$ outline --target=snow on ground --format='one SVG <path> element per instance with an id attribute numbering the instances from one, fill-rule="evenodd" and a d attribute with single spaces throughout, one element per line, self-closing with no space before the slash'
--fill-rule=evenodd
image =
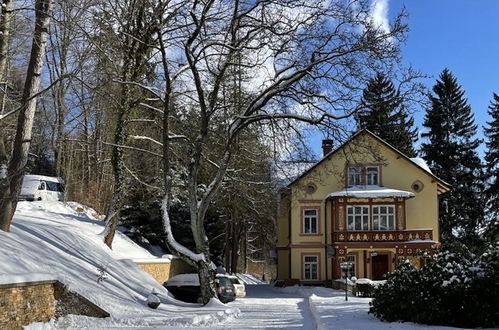
<path id="1" fill-rule="evenodd" d="M 368 314 L 370 298 L 362 298 L 349 295 L 347 301 L 345 301 L 345 292 L 343 291 L 319 287 L 301 287 L 296 286 L 280 289 L 288 293 L 295 292 L 307 298 L 312 314 L 317 325 L 317 329 L 327 329 L 331 330 L 338 329 L 346 330 L 351 329 L 398 329 L 405 330 L 444 329 L 449 330 L 453 329 L 458 330 L 463 328 L 459 328 L 440 326 L 430 326 L 406 322 L 383 322 L 376 318 L 372 314 Z"/>
<path id="2" fill-rule="evenodd" d="M 93 219 L 89 212 L 77 212 L 74 205 L 67 206 L 59 202 L 19 202 L 10 232 L 0 232 L 0 278 L 18 278 L 32 274 L 45 274 L 52 275 L 71 289 L 80 294 L 111 314 L 111 318 L 101 319 L 70 315 L 46 324 L 31 324 L 27 329 L 78 328 L 86 327 L 93 329 L 118 327 L 162 327 L 167 326 L 178 327 L 217 324 L 238 315 L 239 311 L 231 306 L 213 303 L 204 307 L 174 300 L 163 286 L 158 283 L 129 259 L 146 258 L 155 258 L 120 232 L 116 233 L 112 251 L 105 246 L 100 235 L 103 229 L 103 222 Z M 152 289 L 156 290 L 162 303 L 156 311 L 147 306 L 146 300 Z M 100 271 L 105 272 L 106 278 L 98 282 Z"/>

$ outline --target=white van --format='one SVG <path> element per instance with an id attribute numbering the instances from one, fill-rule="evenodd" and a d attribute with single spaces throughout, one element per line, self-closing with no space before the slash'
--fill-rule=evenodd
<path id="1" fill-rule="evenodd" d="M 18 200 L 25 200 L 32 201 L 37 200 L 60 201 L 64 201 L 64 181 L 62 178 L 52 177 L 37 175 L 24 175 L 23 181 L 20 195 Z"/>

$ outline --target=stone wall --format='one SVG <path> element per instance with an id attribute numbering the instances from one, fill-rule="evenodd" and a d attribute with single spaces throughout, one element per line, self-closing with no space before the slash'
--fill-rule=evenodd
<path id="1" fill-rule="evenodd" d="M 158 261 L 157 262 L 151 261 L 143 261 L 137 260 L 135 261 L 142 269 L 148 273 L 160 283 L 163 283 L 172 277 L 179 274 L 189 273 L 196 272 L 193 268 L 180 259 L 175 258 L 168 262 L 164 260 Z"/>
<path id="2" fill-rule="evenodd" d="M 84 315 L 94 317 L 109 317 L 108 313 L 92 303 L 85 298 L 73 292 L 69 291 L 60 283 L 55 280 L 45 280 L 47 281 L 19 282 L 0 284 L 0 329 L 17 330 L 22 328 L 22 326 L 35 322 L 46 322 L 51 319 L 70 314 Z"/>
<path id="3" fill-rule="evenodd" d="M 54 285 L 55 281 L 45 281 L 43 282 L 7 284 L 0 285 L 0 329 L 6 329 L 13 330 L 22 329 L 22 326 L 34 322 L 44 322 L 48 321 L 55 316 L 55 306 Z"/>

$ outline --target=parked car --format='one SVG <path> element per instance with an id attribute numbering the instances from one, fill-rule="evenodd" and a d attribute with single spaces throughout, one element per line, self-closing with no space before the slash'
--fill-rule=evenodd
<path id="1" fill-rule="evenodd" d="M 246 296 L 245 285 L 239 278 L 234 275 L 230 275 L 228 276 L 232 283 L 235 289 L 236 297 L 244 297 Z"/>
<path id="2" fill-rule="evenodd" d="M 199 274 L 192 273 L 188 274 L 181 274 L 174 276 L 164 283 L 163 286 L 177 299 L 186 302 L 196 303 L 200 302 L 201 297 L 201 293 L 198 275 Z M 229 278 L 225 275 L 220 274 L 216 276 L 215 281 L 218 299 L 223 303 L 227 303 L 235 300 L 236 296 L 234 286 Z"/>
<path id="3" fill-rule="evenodd" d="M 18 200 L 25 200 L 32 201 L 39 200 L 60 201 L 64 201 L 64 180 L 61 178 L 37 175 L 26 175 L 23 177 L 23 181 L 20 195 Z"/>

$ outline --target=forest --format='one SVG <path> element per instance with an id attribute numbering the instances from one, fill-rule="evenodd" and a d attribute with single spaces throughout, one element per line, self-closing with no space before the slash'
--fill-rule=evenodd
<path id="1" fill-rule="evenodd" d="M 499 94 L 491 95 L 487 127 L 478 127 L 462 86 L 451 70 L 445 68 L 435 81 L 416 69 L 401 65 L 401 49 L 408 34 L 407 13 L 402 10 L 387 27 L 372 19 L 370 1 L 210 0 L 54 0 L 2 0 L 0 23 L 0 230 L 9 231 L 24 173 L 63 177 L 66 185 L 66 199 L 89 205 L 105 216 L 106 228 L 101 237 L 111 249 L 118 224 L 128 227 L 127 234 L 138 242 L 161 246 L 199 270 L 204 304 L 215 295 L 211 264 L 224 265 L 230 273 L 246 267 L 247 260 L 267 263 L 276 239 L 275 217 L 280 192 L 300 164 L 318 160 L 308 144 L 311 133 L 327 137 L 338 145 L 358 129 L 367 128 L 410 157 L 418 155 L 425 158 L 433 172 L 454 188 L 440 200 L 441 241 L 480 246 L 499 239 Z M 416 127 L 413 116 L 416 111 L 425 111 L 423 127 Z M 485 153 L 477 152 L 480 145 L 485 143 Z M 485 142 L 476 136 L 483 129 Z"/>

